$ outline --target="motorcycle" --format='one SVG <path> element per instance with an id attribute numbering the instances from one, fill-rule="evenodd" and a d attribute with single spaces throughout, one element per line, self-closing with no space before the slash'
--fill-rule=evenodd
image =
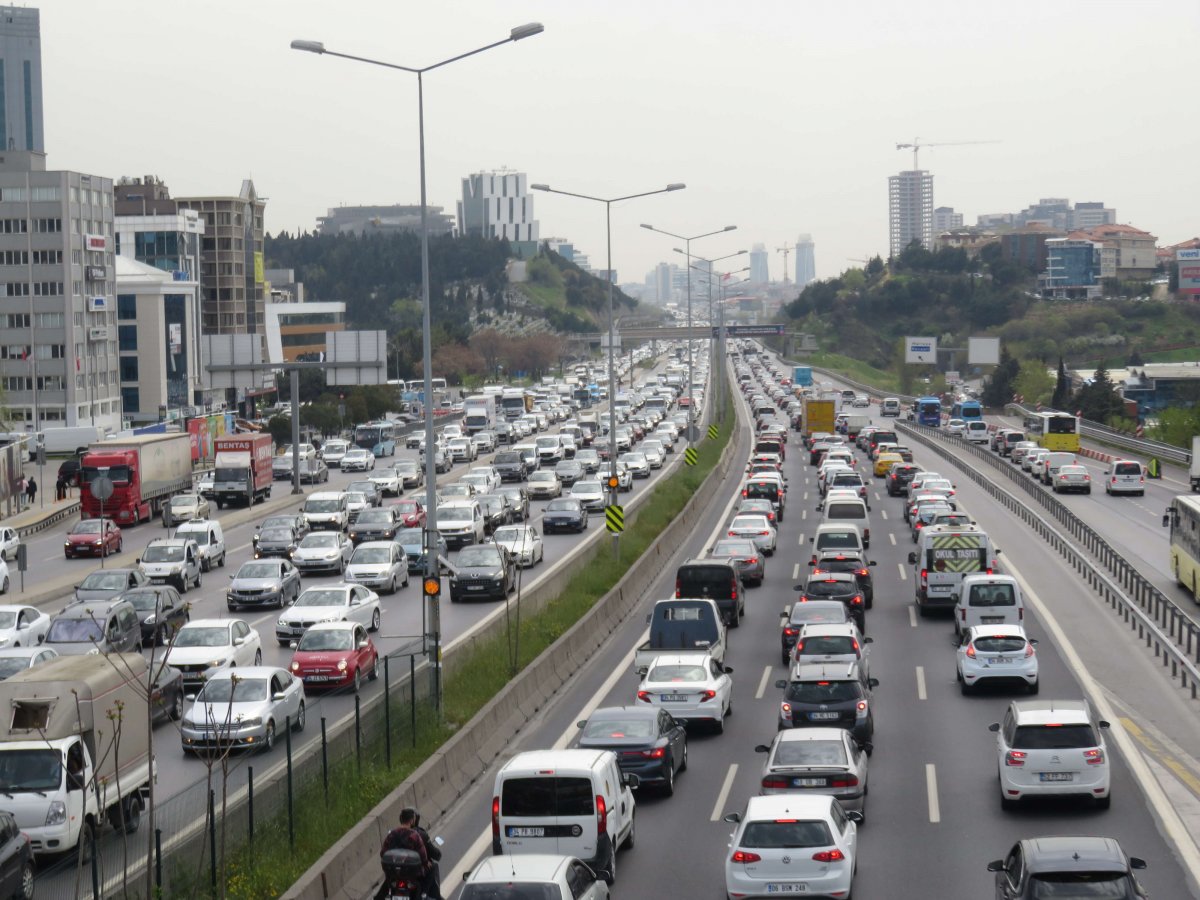
<path id="1" fill-rule="evenodd" d="M 382 900 L 427 900 L 429 895 L 424 891 L 426 877 L 423 872 L 420 854 L 412 850 L 398 848 L 385 851 L 381 858 L 384 874 L 384 883 L 378 896 Z M 434 842 L 441 847 L 443 842 L 442 837 L 435 837 Z M 437 879 L 435 864 L 435 884 Z"/>

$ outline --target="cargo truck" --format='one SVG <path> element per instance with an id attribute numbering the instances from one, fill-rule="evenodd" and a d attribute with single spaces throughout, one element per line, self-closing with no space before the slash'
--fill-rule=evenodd
<path id="1" fill-rule="evenodd" d="M 500 401 L 506 421 L 512 421 L 533 410 L 533 395 L 520 388 L 505 388 L 502 393 Z"/>
<path id="2" fill-rule="evenodd" d="M 793 366 L 793 376 L 792 380 L 793 386 L 800 387 L 808 387 L 813 384 L 812 371 L 811 366 Z"/>
<path id="3" fill-rule="evenodd" d="M 836 403 L 831 400 L 820 400 L 809 398 L 804 400 L 802 427 L 802 434 L 806 437 L 818 432 L 834 433 L 834 424 L 836 412 Z"/>
<path id="4" fill-rule="evenodd" d="M 273 453 L 273 439 L 269 433 L 248 433 L 236 435 L 221 435 L 214 440 L 215 463 L 214 482 L 214 492 L 218 509 L 223 509 L 226 504 L 233 504 L 250 506 L 257 502 L 261 502 L 270 496 L 273 483 L 272 461 Z"/>
<path id="5" fill-rule="evenodd" d="M 185 433 L 143 435 L 91 444 L 81 460 L 81 514 L 84 519 L 107 517 L 124 526 L 145 522 L 160 515 L 172 495 L 192 489 L 191 435 Z M 90 483 L 99 476 L 105 476 L 112 482 L 112 495 L 103 501 L 92 493 Z"/>
<path id="6" fill-rule="evenodd" d="M 463 402 L 464 406 L 463 424 L 467 434 L 473 434 L 494 429 L 496 422 L 496 396 L 490 395 L 476 395 L 465 398 Z"/>
<path id="7" fill-rule="evenodd" d="M 0 682 L 0 777 L 5 809 L 13 814 L 18 828 L 28 835 L 35 855 L 59 854 L 75 849 L 83 838 L 90 843 L 106 822 L 130 834 L 137 830 L 154 775 L 147 710 L 147 662 L 139 653 L 72 655 L 54 658 Z"/>

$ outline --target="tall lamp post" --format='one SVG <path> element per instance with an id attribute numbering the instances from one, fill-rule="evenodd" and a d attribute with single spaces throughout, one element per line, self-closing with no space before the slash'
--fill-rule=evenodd
<path id="1" fill-rule="evenodd" d="M 608 335 L 608 382 L 609 428 L 608 438 L 610 503 L 615 504 L 617 491 L 613 486 L 617 480 L 616 459 L 616 416 L 615 412 L 616 394 L 614 347 L 615 343 L 611 246 L 611 205 L 616 202 L 680 190 L 687 186 L 682 183 L 672 183 L 660 189 L 612 198 L 601 198 L 552 188 L 545 184 L 531 184 L 531 189 L 574 197 L 604 204 L 606 213 L 607 293 Z M 619 537 L 614 535 L 614 553 L 618 546 Z"/>
<path id="2" fill-rule="evenodd" d="M 733 273 L 725 273 L 718 285 L 719 296 L 718 305 L 719 326 L 718 331 L 718 351 L 720 363 L 723 373 L 726 359 L 725 347 L 726 335 L 724 315 L 724 309 L 725 301 L 724 292 L 727 287 L 732 287 L 751 281 L 748 277 L 728 284 L 724 283 L 726 278 Z M 720 418 L 723 422 L 726 415 L 726 393 L 724 389 L 719 392 Z M 742 272 L 750 271 L 749 266 L 737 271 Z"/>
<path id="3" fill-rule="evenodd" d="M 716 352 L 717 344 L 712 293 L 713 276 L 712 265 L 716 262 L 748 254 L 747 250 L 741 250 L 715 258 L 695 257 L 707 264 L 705 268 L 690 266 L 694 270 L 707 272 L 708 294 L 708 323 L 714 334 L 710 339 L 710 370 L 715 378 L 719 380 L 723 375 L 718 368 L 719 361 Z M 674 252 L 684 255 L 685 251 L 679 248 L 673 248 Z M 713 386 L 719 389 L 719 382 Z M 724 277 L 728 277 L 729 273 L 725 273 Z M 748 271 L 748 268 L 739 271 Z"/>
<path id="4" fill-rule="evenodd" d="M 509 37 L 423 67 L 411 67 L 375 59 L 331 51 L 320 41 L 293 40 L 290 45 L 292 49 L 332 56 L 410 73 L 417 76 L 418 98 L 419 173 L 421 214 L 421 265 L 422 271 L 424 414 L 425 421 L 426 519 L 424 542 L 426 569 L 423 594 L 429 607 L 430 643 L 427 650 L 431 664 L 432 692 L 435 707 L 440 712 L 442 704 L 440 619 L 440 565 L 437 554 L 436 461 L 433 419 L 433 412 L 429 238 L 424 129 L 423 77 L 425 73 L 505 44 L 539 34 L 545 29 L 541 23 L 530 23 L 512 28 Z"/>
<path id="5" fill-rule="evenodd" d="M 693 447 L 695 436 L 695 408 L 692 384 L 693 378 L 693 341 L 690 336 L 692 325 L 691 278 L 691 264 L 690 243 L 701 238 L 735 230 L 737 225 L 730 225 L 723 228 L 691 236 L 680 235 L 660 229 L 648 224 L 641 224 L 643 228 L 684 241 L 687 260 L 687 327 L 689 331 L 688 350 L 688 430 L 687 434 L 689 450 Z"/>

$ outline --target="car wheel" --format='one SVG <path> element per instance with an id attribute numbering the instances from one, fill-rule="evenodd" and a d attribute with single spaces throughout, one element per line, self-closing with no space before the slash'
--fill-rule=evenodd
<path id="1" fill-rule="evenodd" d="M 373 681 L 377 680 L 379 673 L 379 664 L 378 657 L 376 657 L 372 664 L 371 668 L 368 674 L 368 680 Z"/>
<path id="2" fill-rule="evenodd" d="M 370 631 L 374 632 L 379 630 L 381 619 L 381 615 L 380 611 L 377 607 L 373 612 L 371 622 L 369 628 Z"/>
<path id="3" fill-rule="evenodd" d="M 662 791 L 667 796 L 672 796 L 674 793 L 674 765 L 673 760 L 667 759 L 664 767 Z"/>
<path id="4" fill-rule="evenodd" d="M 34 896 L 34 886 L 35 882 L 33 861 L 25 861 L 22 867 L 19 891 L 17 896 L 23 900 L 33 900 Z"/>
<path id="5" fill-rule="evenodd" d="M 116 549 L 116 553 L 120 554 L 123 550 L 123 539 L 119 539 L 117 543 Z"/>
<path id="6" fill-rule="evenodd" d="M 176 692 L 170 707 L 167 712 L 168 718 L 172 721 L 177 721 L 181 719 L 183 713 L 184 701 L 182 690 Z"/>
<path id="7" fill-rule="evenodd" d="M 635 845 L 636 819 L 636 812 L 631 817 L 629 830 L 625 839 L 621 845 L 625 850 L 633 849 Z M 615 852 L 614 854 L 614 876 L 615 874 Z"/>
<path id="8" fill-rule="evenodd" d="M 218 563 L 218 567 L 224 567 L 226 562 L 226 553 L 222 550 Z"/>
<path id="9" fill-rule="evenodd" d="M 265 732 L 263 743 L 263 748 L 264 752 L 269 752 L 273 749 L 275 740 L 275 726 L 273 721 L 268 721 Z"/>
<path id="10" fill-rule="evenodd" d="M 261 649 L 256 650 L 253 663 L 254 666 L 261 666 L 262 662 L 262 654 Z"/>
<path id="11" fill-rule="evenodd" d="M 162 625 L 158 630 L 153 640 L 153 644 L 159 646 L 166 646 L 170 640 L 170 634 L 168 626 Z"/>
<path id="12" fill-rule="evenodd" d="M 306 711 L 305 704 L 302 699 L 299 705 L 295 721 L 293 724 L 293 730 L 297 732 L 303 731 L 306 721 Z"/>
<path id="13" fill-rule="evenodd" d="M 202 580 L 202 573 L 199 569 L 196 574 L 195 585 L 196 589 L 200 589 Z"/>

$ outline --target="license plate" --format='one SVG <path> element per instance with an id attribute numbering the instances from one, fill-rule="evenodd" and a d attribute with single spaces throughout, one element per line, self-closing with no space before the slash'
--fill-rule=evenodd
<path id="1" fill-rule="evenodd" d="M 1003 616 L 984 616 L 980 618 L 982 624 L 1001 624 L 1005 621 Z"/>
<path id="2" fill-rule="evenodd" d="M 545 827 L 519 827 L 511 826 L 507 828 L 507 835 L 510 837 L 523 837 L 528 838 L 545 837 Z"/>
<path id="3" fill-rule="evenodd" d="M 485 587 L 481 585 L 467 585 L 466 588 L 469 591 L 482 591 Z"/>
<path id="4" fill-rule="evenodd" d="M 793 786 L 798 787 L 824 787 L 826 784 L 826 779 L 822 778 L 795 778 L 793 781 Z"/>
<path id="5" fill-rule="evenodd" d="M 1002 664 L 1006 664 L 1012 661 L 1008 658 L 996 657 L 998 658 L 988 658 L 987 662 L 991 665 Z"/>
<path id="6" fill-rule="evenodd" d="M 835 712 L 814 712 L 809 714 L 809 718 L 812 720 L 831 720 L 839 718 L 839 713 Z"/>
<path id="7" fill-rule="evenodd" d="M 330 680 L 330 676 L 322 675 L 309 675 L 304 677 L 304 681 L 309 682 L 326 682 Z"/>
<path id="8" fill-rule="evenodd" d="M 1073 773 L 1067 772 L 1043 772 L 1038 774 L 1040 782 L 1069 782 L 1073 781 Z"/>
<path id="9" fill-rule="evenodd" d="M 765 891 L 769 894 L 786 894 L 805 893 L 808 889 L 807 884 L 803 883 L 768 883 Z"/>
<path id="10" fill-rule="evenodd" d="M 669 694 L 660 695 L 660 700 L 663 702 L 686 702 L 687 698 L 685 695 Z"/>

